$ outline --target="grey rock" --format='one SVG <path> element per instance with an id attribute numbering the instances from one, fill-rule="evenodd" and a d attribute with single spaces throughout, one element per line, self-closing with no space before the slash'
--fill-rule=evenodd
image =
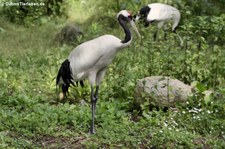
<path id="1" fill-rule="evenodd" d="M 193 93 L 194 92 L 194 88 L 192 86 L 184 84 L 184 83 L 176 79 L 173 79 L 169 77 L 161 76 L 151 76 L 140 80 L 137 84 L 135 91 L 135 104 L 141 105 L 142 104 L 147 101 L 148 102 L 152 105 L 162 107 L 174 107 L 177 102 L 181 103 L 185 103 L 188 99 Z"/>
<path id="2" fill-rule="evenodd" d="M 61 43 L 59 44 L 68 43 L 73 43 L 77 41 L 77 37 L 80 35 L 83 35 L 82 31 L 76 26 L 71 24 L 70 25 L 66 25 L 66 26 L 62 28 L 60 32 L 56 34 L 55 40 L 59 42 Z"/>

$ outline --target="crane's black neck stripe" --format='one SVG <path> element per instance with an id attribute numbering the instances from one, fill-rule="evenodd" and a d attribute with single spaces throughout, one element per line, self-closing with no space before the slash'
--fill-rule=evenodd
<path id="1" fill-rule="evenodd" d="M 124 30 L 125 34 L 125 39 L 121 41 L 123 42 L 121 43 L 126 43 L 130 41 L 131 39 L 131 33 L 126 23 L 127 22 L 128 22 L 130 18 L 126 17 L 122 16 L 124 15 L 119 15 L 118 18 L 118 20 L 120 24 Z"/>

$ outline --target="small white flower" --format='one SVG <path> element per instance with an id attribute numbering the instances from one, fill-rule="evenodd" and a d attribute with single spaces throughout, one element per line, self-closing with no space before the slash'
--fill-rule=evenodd
<path id="1" fill-rule="evenodd" d="M 168 124 L 164 122 L 164 126 L 167 127 L 168 125 Z"/>
<path id="2" fill-rule="evenodd" d="M 174 125 L 175 124 L 177 126 L 179 125 L 175 122 L 177 121 L 172 121 Z"/>
<path id="3" fill-rule="evenodd" d="M 192 113 L 198 113 L 198 111 L 194 110 L 190 110 L 187 112 Z"/>
<path id="4" fill-rule="evenodd" d="M 208 109 L 207 112 L 209 115 L 211 113 Z"/>

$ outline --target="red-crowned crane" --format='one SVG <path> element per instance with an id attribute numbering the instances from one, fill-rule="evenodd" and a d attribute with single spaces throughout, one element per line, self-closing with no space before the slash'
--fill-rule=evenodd
<path id="1" fill-rule="evenodd" d="M 98 97 L 99 86 L 102 81 L 105 74 L 107 68 L 109 64 L 111 64 L 113 60 L 116 55 L 121 49 L 125 48 L 131 44 L 132 38 L 131 32 L 128 27 L 126 23 L 130 23 L 134 30 L 140 38 L 140 35 L 132 19 L 132 15 L 126 10 L 122 10 L 117 14 L 117 18 L 125 33 L 125 38 L 122 40 L 112 35 L 104 35 L 89 41 L 83 43 L 76 47 L 70 54 L 68 58 L 62 64 L 59 70 L 57 77 L 56 84 L 62 86 L 62 93 L 60 93 L 61 100 L 66 95 L 71 84 L 74 85 L 74 81 L 75 82 L 81 81 L 81 85 L 83 84 L 81 80 L 88 79 L 91 85 L 91 93 L 92 115 L 92 121 L 90 131 L 91 135 L 95 132 L 94 129 L 94 120 L 95 114 L 96 104 Z M 96 87 L 95 91 L 94 89 L 95 85 Z"/>
<path id="2" fill-rule="evenodd" d="M 177 27 L 179 23 L 181 15 L 178 9 L 169 5 L 160 3 L 153 3 L 151 4 L 150 4 L 141 8 L 137 14 L 137 15 L 134 16 L 134 20 L 136 21 L 140 19 L 144 20 L 145 26 L 146 27 L 150 26 L 148 25 L 155 22 L 159 30 L 163 26 L 165 31 L 166 27 L 164 23 L 171 20 L 173 21 L 172 30 L 175 33 Z M 156 40 L 157 32 L 157 30 L 154 35 L 154 40 Z M 166 38 L 166 34 L 164 34 L 164 38 Z"/>

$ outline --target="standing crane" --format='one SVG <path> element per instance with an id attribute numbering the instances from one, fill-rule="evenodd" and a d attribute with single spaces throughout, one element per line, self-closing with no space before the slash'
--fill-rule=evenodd
<path id="1" fill-rule="evenodd" d="M 98 95 L 99 87 L 104 77 L 107 68 L 109 64 L 111 64 L 113 60 L 116 55 L 121 49 L 125 48 L 131 44 L 132 38 L 131 32 L 128 27 L 126 23 L 130 23 L 134 30 L 140 38 L 140 35 L 132 19 L 132 15 L 126 10 L 122 10 L 117 14 L 117 18 L 119 22 L 125 33 L 125 38 L 122 40 L 112 35 L 104 35 L 99 37 L 83 43 L 77 46 L 70 54 L 68 58 L 62 64 L 57 75 L 56 84 L 62 87 L 62 91 L 59 98 L 63 99 L 66 95 L 71 84 L 74 85 L 74 82 L 79 82 L 83 84 L 81 80 L 88 79 L 91 85 L 91 96 L 92 117 L 92 121 L 90 131 L 91 134 L 95 133 L 94 128 L 94 119 L 95 115 L 96 103 L 98 99 Z"/>
<path id="2" fill-rule="evenodd" d="M 166 27 L 164 23 L 171 20 L 173 21 L 172 30 L 175 33 L 177 27 L 180 21 L 181 14 L 180 13 L 178 9 L 169 5 L 160 3 L 154 3 L 150 4 L 141 8 L 137 14 L 137 15 L 134 16 L 134 20 L 136 21 L 140 19 L 144 20 L 145 26 L 146 27 L 153 23 L 157 23 L 157 25 L 158 29 L 159 29 L 163 27 L 165 31 Z M 154 40 L 156 40 L 157 34 L 157 30 L 154 35 Z M 166 38 L 166 34 L 164 31 L 164 39 Z"/>

